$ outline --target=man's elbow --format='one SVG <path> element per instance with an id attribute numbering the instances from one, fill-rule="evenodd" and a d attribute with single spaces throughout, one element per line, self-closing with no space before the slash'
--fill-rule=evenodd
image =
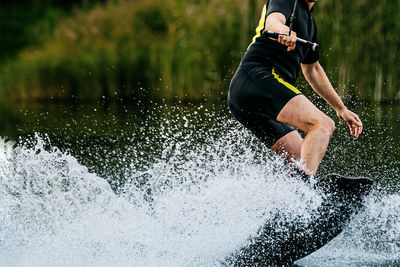
<path id="1" fill-rule="evenodd" d="M 324 70 L 323 69 L 318 60 L 317 62 L 310 64 L 302 64 L 302 71 L 305 76 L 313 76 L 311 75 L 319 73 Z"/>

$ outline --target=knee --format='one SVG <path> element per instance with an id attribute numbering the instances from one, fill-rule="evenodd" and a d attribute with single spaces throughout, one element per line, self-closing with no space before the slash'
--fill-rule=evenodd
<path id="1" fill-rule="evenodd" d="M 323 126 L 328 135 L 330 136 L 328 137 L 332 137 L 333 134 L 335 130 L 335 123 L 331 118 L 327 117 L 324 120 Z"/>
<path id="2" fill-rule="evenodd" d="M 318 129 L 323 132 L 331 138 L 335 130 L 335 123 L 332 119 L 327 116 L 324 116 L 318 120 L 315 126 L 317 126 Z"/>

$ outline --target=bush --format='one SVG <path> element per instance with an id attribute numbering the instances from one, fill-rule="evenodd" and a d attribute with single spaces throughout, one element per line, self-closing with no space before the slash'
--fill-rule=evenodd
<path id="1" fill-rule="evenodd" d="M 18 60 L 5 66 L 0 79 L 0 98 L 29 100 L 54 98 L 69 99 L 76 97 L 81 99 L 120 98 L 143 98 L 177 100 L 189 100 L 207 98 L 213 99 L 224 98 L 231 78 L 254 33 L 264 1 L 258 0 L 193 0 L 189 1 L 175 0 L 127 0 L 99 5 L 89 10 L 77 10 L 70 18 L 59 21 L 53 36 L 39 49 L 28 49 L 19 54 Z M 395 34 L 400 28 L 399 2 L 389 1 L 355 0 L 350 4 L 344 0 L 336 1 L 322 1 L 316 5 L 315 17 L 319 26 L 319 41 L 321 45 L 322 61 L 328 73 L 341 95 L 350 95 L 364 99 L 381 101 L 395 98 L 399 86 L 398 65 L 395 60 L 399 55 L 399 36 Z"/>
<path id="2" fill-rule="evenodd" d="M 89 11 L 76 11 L 72 17 L 59 23 L 54 35 L 39 49 L 29 49 L 21 53 L 18 61 L 4 68 L 1 87 L 5 96 L 12 99 L 52 98 L 68 99 L 72 96 L 85 99 L 98 99 L 102 97 L 186 99 L 198 99 L 206 97 L 216 98 L 226 91 L 234 65 L 238 65 L 242 53 L 247 44 L 249 23 L 248 8 L 241 7 L 241 1 L 210 1 L 142 0 L 140 1 L 123 1 L 118 4 L 112 3 L 98 6 Z M 258 17 L 254 17 L 251 24 L 255 24 Z"/>

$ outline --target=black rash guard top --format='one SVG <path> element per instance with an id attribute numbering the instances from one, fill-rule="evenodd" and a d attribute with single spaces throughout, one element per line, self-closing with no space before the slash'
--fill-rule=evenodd
<path id="1" fill-rule="evenodd" d="M 293 9 L 295 0 L 269 0 L 264 6 L 261 18 L 252 42 L 242 60 L 242 66 L 246 68 L 253 66 L 262 64 L 269 68 L 273 68 L 290 83 L 294 84 L 297 79 L 300 68 L 300 63 L 307 64 L 315 63 L 319 58 L 318 46 L 315 52 L 310 48 L 300 44 L 296 45 L 295 50 L 287 52 L 287 47 L 279 43 L 275 40 L 270 39 L 264 32 L 266 19 L 269 14 L 276 12 L 282 13 L 286 18 L 286 25 L 290 26 L 290 19 Z M 297 6 L 295 12 L 295 18 L 292 29 L 300 38 L 314 42 L 317 42 L 317 31 L 316 24 L 309 9 L 308 5 L 305 0 L 298 0 Z"/>

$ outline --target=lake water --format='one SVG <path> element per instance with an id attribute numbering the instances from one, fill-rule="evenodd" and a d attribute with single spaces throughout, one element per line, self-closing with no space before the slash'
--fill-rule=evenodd
<path id="1" fill-rule="evenodd" d="M 250 236 L 255 234 L 264 221 L 272 219 L 275 211 L 307 220 L 311 208 L 318 205 L 318 196 L 303 183 L 283 179 L 287 169 L 285 163 L 266 149 L 230 116 L 224 103 L 182 104 L 144 103 L 132 105 L 58 105 L 54 104 L 6 107 L 0 109 L 0 266 L 221 266 L 228 255 L 245 244 Z M 326 246 L 295 264 L 302 266 L 400 266 L 400 106 L 360 105 L 354 109 L 364 121 L 365 133 L 357 140 L 349 136 L 347 126 L 339 121 L 331 144 L 320 169 L 321 173 L 336 172 L 348 175 L 363 175 L 372 177 L 375 181 L 373 192 L 366 200 L 366 209 L 353 219 L 343 233 Z"/>

